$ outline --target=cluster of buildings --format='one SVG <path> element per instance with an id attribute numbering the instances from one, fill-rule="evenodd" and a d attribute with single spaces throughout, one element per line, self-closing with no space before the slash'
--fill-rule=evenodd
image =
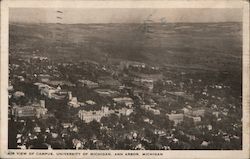
<path id="1" fill-rule="evenodd" d="M 241 125 L 238 119 L 232 120 L 231 117 L 241 116 L 238 106 L 240 104 L 235 102 L 237 97 L 230 96 L 231 102 L 227 101 L 227 96 L 222 97 L 218 92 L 230 90 L 232 88 L 225 85 L 214 83 L 209 85 L 209 81 L 198 79 L 192 74 L 188 76 L 181 71 L 175 71 L 156 66 L 150 66 L 144 63 L 129 61 L 123 61 L 119 64 L 101 64 L 88 62 L 76 63 L 64 63 L 52 64 L 44 57 L 36 57 L 29 60 L 24 60 L 24 62 L 21 57 L 10 65 L 9 108 L 10 109 L 9 120 L 20 125 L 20 121 L 26 122 L 26 119 L 31 118 L 36 119 L 32 131 L 45 135 L 54 142 L 65 147 L 81 149 L 84 148 L 97 148 L 96 143 L 102 143 L 103 147 L 110 149 L 180 149 L 187 145 L 191 148 L 196 148 L 194 143 L 201 141 L 198 147 L 209 147 L 212 142 L 207 139 L 206 136 L 191 134 L 185 124 L 190 121 L 194 123 L 194 129 L 203 134 L 212 133 L 211 130 L 215 130 L 215 137 L 226 134 L 220 138 L 227 140 L 230 143 L 235 140 L 239 141 L 240 137 L 239 133 Z M 44 131 L 39 124 L 41 119 L 46 119 L 50 114 L 60 128 L 55 125 L 46 127 Z M 91 127 L 92 121 L 95 121 L 102 126 L 114 124 L 114 127 L 109 127 L 107 131 L 103 132 L 98 129 L 94 131 L 87 131 Z M 230 119 L 234 127 L 231 134 L 224 129 L 215 125 Z M 114 114 L 118 116 L 118 120 L 113 123 L 105 123 L 102 118 L 109 118 Z M 70 141 L 74 146 L 65 143 L 66 139 L 70 139 L 74 135 L 74 140 Z M 211 116 L 211 122 L 207 118 Z M 52 146 L 53 143 L 46 143 Z M 24 128 L 29 129 L 24 124 Z M 81 129 L 87 130 L 82 132 Z M 192 107 L 185 103 L 189 103 Z M 233 116 L 232 113 L 238 115 Z M 234 143 L 230 145 L 238 145 Z M 22 136 L 25 136 L 24 131 Z"/>

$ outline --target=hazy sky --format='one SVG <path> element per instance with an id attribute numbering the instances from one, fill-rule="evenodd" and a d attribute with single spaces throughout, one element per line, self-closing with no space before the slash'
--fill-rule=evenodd
<path id="1" fill-rule="evenodd" d="M 32 9 L 28 8 L 11 8 L 9 16 L 11 22 L 17 22 L 40 23 L 131 23 L 142 22 L 146 19 L 152 20 L 156 22 L 160 22 L 162 17 L 162 20 L 169 22 L 226 22 L 231 21 L 242 22 L 242 9 L 220 9 L 222 8 L 214 9 L 186 9 L 182 8 L 176 9 L 167 9 L 163 8 L 159 9 L 128 9 L 124 8 L 114 9 L 77 9 L 60 9 L 52 8 L 48 9 L 42 8 L 36 8 Z M 59 10 L 63 12 L 63 13 L 56 12 Z"/>

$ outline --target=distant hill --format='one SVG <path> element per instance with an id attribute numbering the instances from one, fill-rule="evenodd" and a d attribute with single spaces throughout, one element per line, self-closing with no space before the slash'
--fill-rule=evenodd
<path id="1" fill-rule="evenodd" d="M 158 23 L 150 24 L 28 24 L 12 23 L 9 28 L 10 38 L 10 49 L 14 54 L 22 51 L 26 54 L 32 54 L 34 50 L 39 50 L 36 54 L 44 55 L 55 60 L 69 60 L 74 61 L 87 59 L 102 62 L 107 55 L 111 60 L 132 60 L 157 65 L 163 65 L 199 68 L 209 68 L 217 70 L 227 70 L 229 71 L 233 69 L 237 70 L 241 69 L 242 47 L 242 27 L 241 23 L 176 23 L 162 24 Z"/>

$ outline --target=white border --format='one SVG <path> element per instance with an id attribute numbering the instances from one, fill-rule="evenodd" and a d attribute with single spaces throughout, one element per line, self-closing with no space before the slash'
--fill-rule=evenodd
<path id="1" fill-rule="evenodd" d="M 243 150 L 218 151 L 202 150 L 195 150 L 197 151 L 190 150 L 186 151 L 182 150 L 160 151 L 147 150 L 146 152 L 158 152 L 163 153 L 163 156 L 119 156 L 122 158 L 174 158 L 178 159 L 191 158 L 211 158 L 215 159 L 220 158 L 250 158 L 249 149 L 249 129 L 250 125 L 249 110 L 249 3 L 241 1 L 190 1 L 186 0 L 178 1 L 107 1 L 109 0 L 101 1 L 51 1 L 47 0 L 47 1 L 9 0 L 5 0 L 1 2 L 1 94 L 0 98 L 1 104 L 1 137 L 0 158 L 76 158 L 117 158 L 118 156 L 69 156 L 54 156 L 38 155 L 34 156 L 24 155 L 7 155 L 8 150 L 7 145 L 8 136 L 7 138 L 8 107 L 7 103 L 8 95 L 7 87 L 8 83 L 8 30 L 9 8 L 60 8 L 243 8 L 243 74 L 243 138 Z M 102 151 L 98 150 L 53 150 L 52 152 L 111 152 L 113 153 L 122 151 L 119 150 Z M 49 150 L 10 150 L 13 152 L 50 152 Z M 146 151 L 141 151 L 132 150 L 135 152 L 141 153 Z M 132 152 L 128 150 L 123 150 L 122 152 Z"/>

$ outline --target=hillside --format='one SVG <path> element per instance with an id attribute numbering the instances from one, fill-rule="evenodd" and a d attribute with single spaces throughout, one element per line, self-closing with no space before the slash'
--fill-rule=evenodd
<path id="1" fill-rule="evenodd" d="M 20 51 L 27 55 L 33 54 L 33 50 L 39 50 L 36 54 L 43 55 L 55 60 L 69 60 L 71 61 L 87 59 L 102 62 L 107 55 L 113 60 L 131 60 L 144 62 L 155 65 L 165 65 L 174 67 L 199 68 L 230 71 L 231 70 L 241 70 L 242 44 L 242 32 L 240 23 L 177 23 L 161 24 L 157 23 L 151 24 L 65 24 L 24 24 L 16 23 L 10 25 L 10 51 L 14 53 L 20 53 Z"/>

